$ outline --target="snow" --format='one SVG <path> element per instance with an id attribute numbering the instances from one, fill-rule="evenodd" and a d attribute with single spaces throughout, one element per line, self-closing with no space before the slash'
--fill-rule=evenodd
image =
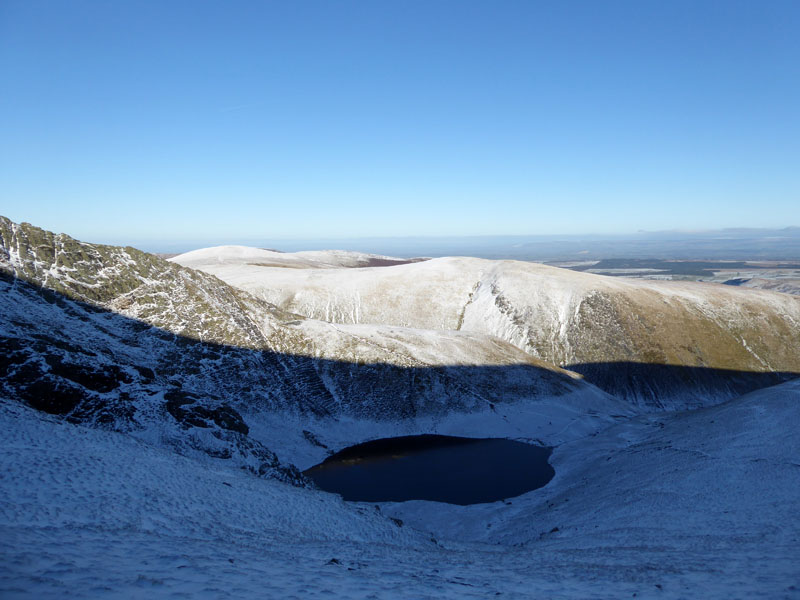
<path id="1" fill-rule="evenodd" d="M 214 266 L 212 248 L 206 254 L 206 262 L 192 262 L 191 267 L 211 272 L 227 283 L 293 313 L 336 324 L 387 325 L 439 331 L 468 331 L 497 337 L 542 360 L 566 367 L 599 363 L 640 362 L 746 372 L 800 372 L 797 354 L 785 353 L 785 340 L 800 336 L 800 298 L 781 293 L 744 289 L 712 283 L 613 278 L 533 263 L 456 257 L 431 259 L 423 262 L 377 268 L 289 269 L 251 266 L 240 261 Z M 662 393 L 662 406 L 688 407 L 701 403 L 701 398 L 691 391 L 684 395 L 656 382 L 654 387 Z M 732 397 L 721 392 L 718 398 L 707 398 L 708 404 Z M 650 401 L 645 393 L 635 401 L 645 404 Z M 190 265 L 180 256 L 172 260 Z"/>
<path id="2" fill-rule="evenodd" d="M 244 246 L 228 245 L 195 250 L 171 258 L 170 261 L 192 268 L 206 267 L 209 272 L 224 266 L 272 267 L 304 269 L 315 268 L 341 268 L 364 267 L 376 262 L 404 264 L 410 260 L 381 255 L 339 250 L 305 251 L 290 253 Z"/>
<path id="3" fill-rule="evenodd" d="M 199 265 L 218 258 L 218 273 L 269 300 L 325 318 L 323 322 L 285 313 L 206 275 L 143 256 L 138 262 L 126 250 L 80 244 L 81 272 L 55 264 L 44 246 L 21 248 L 19 237 L 0 258 L 5 273 L 24 273 L 35 286 L 3 278 L 0 333 L 36 376 L 48 375 L 48 358 L 88 369 L 118 367 L 131 376 L 112 391 L 90 395 L 105 404 L 127 401 L 138 410 L 128 424 L 87 420 L 98 428 L 75 425 L 28 408 L 13 394 L 26 387 L 7 377 L 0 401 L 0 590 L 1 598 L 410 598 L 650 598 L 792 598 L 800 594 L 800 436 L 800 379 L 693 412 L 648 413 L 534 357 L 535 352 L 579 353 L 572 331 L 593 325 L 581 320 L 581 305 L 618 294 L 665 315 L 674 305 L 732 327 L 734 346 L 764 361 L 762 334 L 775 333 L 790 355 L 800 319 L 796 297 L 711 285 L 615 280 L 527 263 L 456 258 L 360 269 L 363 256 L 336 252 L 280 254 L 284 267 L 251 266 L 269 251 L 237 248 L 195 253 Z M 554 446 L 555 477 L 547 486 L 508 501 L 464 507 L 428 502 L 348 504 L 335 495 L 296 486 L 246 470 L 273 451 L 283 463 L 307 469 L 340 448 L 372 439 L 421 433 L 510 438 Z M 164 407 L 166 389 L 195 393 L 208 408 L 221 398 L 232 404 L 249 427 L 249 434 L 181 424 Z M 105 311 L 35 290 L 45 282 L 83 298 L 104 286 Z M 217 341 L 207 347 L 172 333 Z M 132 281 L 133 289 L 112 295 L 120 282 Z M 150 382 L 136 367 L 159 371 Z M 54 251 L 69 246 L 55 235 Z M 7 356 L 15 377 L 21 364 Z M 245 452 L 262 443 L 261 454 Z"/>
<path id="4" fill-rule="evenodd" d="M 557 475 L 549 485 L 507 502 L 461 507 L 425 502 L 373 505 L 343 503 L 337 496 L 258 478 L 211 460 L 188 459 L 147 445 L 127 435 L 66 424 L 13 403 L 0 404 L 0 470 L 3 494 L 0 504 L 0 592 L 3 598 L 170 598 L 192 596 L 222 598 L 441 598 L 532 597 L 787 598 L 796 596 L 799 580 L 800 439 L 794 434 L 800 419 L 800 382 L 793 382 L 698 412 L 640 417 L 559 446 L 552 457 Z M 386 516 L 402 517 L 406 524 L 400 528 Z"/>
<path id="5" fill-rule="evenodd" d="M 468 297 L 478 273 L 470 262 L 461 263 L 458 259 L 438 259 L 398 266 L 349 269 L 288 269 L 255 266 L 241 262 L 215 267 L 214 258 L 205 263 L 186 261 L 184 255 L 173 258 L 172 262 L 211 273 L 233 286 L 245 290 L 278 306 L 291 305 L 290 311 L 312 318 L 342 323 L 364 323 L 387 324 L 425 329 L 457 329 L 458 312 Z M 443 268 L 443 263 L 452 264 L 452 268 Z"/>
<path id="6" fill-rule="evenodd" d="M 800 277 L 787 277 L 770 279 L 755 277 L 743 283 L 742 287 L 775 291 L 800 296 Z"/>
<path id="7" fill-rule="evenodd" d="M 782 294 L 738 289 L 732 286 L 695 282 L 680 282 L 606 277 L 533 263 L 452 257 L 381 268 L 286 269 L 255 266 L 210 248 L 172 258 L 176 263 L 212 273 L 224 281 L 285 309 L 311 318 L 340 323 L 388 324 L 426 329 L 464 329 L 495 335 L 530 352 L 532 331 L 563 331 L 566 323 L 586 298 L 593 294 L 625 297 L 650 310 L 665 303 L 679 304 L 690 310 L 704 310 L 708 317 L 722 322 L 736 319 L 741 304 L 754 304 L 800 322 L 800 301 Z M 509 318 L 508 312 L 495 306 L 500 295 L 525 322 L 523 326 Z M 560 352 L 568 359 L 573 353 L 568 349 Z"/>
<path id="8" fill-rule="evenodd" d="M 595 435 L 610 426 L 637 414 L 630 406 L 594 388 L 580 388 L 574 392 L 556 397 L 511 404 L 500 404 L 469 412 L 450 411 L 435 415 L 423 415 L 391 420 L 375 420 L 340 417 L 336 419 L 252 411 L 246 415 L 252 437 L 270 446 L 280 457 L 304 470 L 322 461 L 331 453 L 352 445 L 376 439 L 409 435 L 434 434 L 479 438 L 486 437 L 510 438 L 542 445 L 558 445 Z M 302 434 L 303 430 L 311 432 L 324 448 L 310 443 Z"/>
<path id="9" fill-rule="evenodd" d="M 205 274 L 156 260 L 151 267 L 135 271 L 137 287 L 107 301 L 101 313 L 69 300 L 53 304 L 23 285 L 0 281 L 4 309 L 0 315 L 0 335 L 31 345 L 31 331 L 62 343 L 77 343 L 128 369 L 137 383 L 122 385 L 104 400 L 116 400 L 122 391 L 132 396 L 138 410 L 136 418 L 148 419 L 153 405 L 157 407 L 166 384 L 206 398 L 226 399 L 244 413 L 253 405 L 308 412 L 331 410 L 343 415 L 353 410 L 394 418 L 409 410 L 420 412 L 428 406 L 439 412 L 497 402 L 531 401 L 577 388 L 598 391 L 564 371 L 546 364 L 497 339 L 474 333 L 406 329 L 388 326 L 348 326 L 314 321 L 283 313 Z M 159 380 L 143 388 L 134 368 L 147 366 Z M 93 370 L 99 359 L 71 353 L 67 361 Z M 99 265 L 120 270 L 122 276 L 129 275 L 124 266 L 109 260 L 98 260 L 85 271 Z M 174 338 L 174 333 L 216 344 L 210 348 Z M 7 264 L 12 273 L 28 268 L 27 261 Z M 407 367 L 418 369 L 415 382 L 404 376 Z M 493 398 L 498 384 L 505 385 L 502 399 Z M 64 351 L 57 348 L 50 352 L 61 356 Z M 505 365 L 508 369 L 486 368 Z M 155 326 L 142 328 L 142 322 Z"/>

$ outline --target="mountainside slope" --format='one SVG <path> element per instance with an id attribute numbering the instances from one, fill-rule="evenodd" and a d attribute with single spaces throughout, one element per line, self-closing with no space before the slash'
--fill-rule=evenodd
<path id="1" fill-rule="evenodd" d="M 525 548 L 568 564 L 574 561 L 603 564 L 601 571 L 619 569 L 619 563 L 639 565 L 641 574 L 667 568 L 677 577 L 662 574 L 637 596 L 646 597 L 669 595 L 686 598 L 707 595 L 688 583 L 693 571 L 706 584 L 713 581 L 720 586 L 712 596 L 790 598 L 796 593 L 797 566 L 800 562 L 800 524 L 794 515 L 800 507 L 800 439 L 793 431 L 800 419 L 800 379 L 750 393 L 714 407 L 687 412 L 640 416 L 591 436 L 556 447 L 550 461 L 557 472 L 553 480 L 545 487 L 516 498 L 511 502 L 463 507 L 425 502 L 406 502 L 385 507 L 383 511 L 439 538 L 489 542 L 516 549 Z M 618 589 L 612 588 L 611 597 L 619 597 Z"/>
<path id="2" fill-rule="evenodd" d="M 470 331 L 497 336 L 538 358 L 576 370 L 611 393 L 653 406 L 694 406 L 731 397 L 779 381 L 800 371 L 800 297 L 712 284 L 651 281 L 607 277 L 530 263 L 462 258 L 445 258 L 380 269 L 285 270 L 237 265 L 215 270 L 216 276 L 286 310 L 337 323 L 384 323 L 423 328 Z"/>
<path id="3" fill-rule="evenodd" d="M 434 331 L 383 325 L 327 323 L 293 314 L 209 276 L 127 248 L 91 245 L 0 218 L 0 462 L 0 596 L 14 598 L 210 595 L 221 597 L 429 597 L 434 598 L 539 597 L 642 597 L 777 598 L 795 592 L 797 553 L 799 383 L 795 381 L 697 412 L 632 416 L 631 406 L 495 337 L 468 331 Z M 380 437 L 427 432 L 516 438 L 556 446 L 551 459 L 557 473 L 549 485 L 508 501 L 464 507 L 418 502 L 379 506 L 346 504 L 334 495 L 312 490 L 294 465 L 305 468 L 346 445 Z M 456 275 L 443 288 L 454 289 L 461 283 Z M 352 271 L 388 271 L 416 265 Z"/>
<path id="4" fill-rule="evenodd" d="M 772 279 L 752 278 L 742 283 L 740 287 L 773 291 L 800 296 L 800 278 L 780 278 Z"/>
<path id="5" fill-rule="evenodd" d="M 3 598 L 122 597 L 172 598 L 181 595 L 227 598 L 485 598 L 489 597 L 644 598 L 791 598 L 796 591 L 798 554 L 797 437 L 792 433 L 800 411 L 798 384 L 767 390 L 708 410 L 637 419 L 555 450 L 556 478 L 547 486 L 509 501 L 466 507 L 420 502 L 375 506 L 343 503 L 337 496 L 252 477 L 206 460 L 191 460 L 141 443 L 129 436 L 70 425 L 18 405 L 0 402 L 0 467 L 3 495 L 0 511 L 0 594 Z M 403 518 L 403 526 L 383 515 Z"/>
<path id="6" fill-rule="evenodd" d="M 295 469 L 281 467 L 269 449 L 283 451 L 292 444 L 315 448 L 313 440 L 342 419 L 431 424 L 452 414 L 496 414 L 495 406 L 536 403 L 563 397 L 572 419 L 588 418 L 598 423 L 628 411 L 625 406 L 570 373 L 547 364 L 498 339 L 468 332 L 434 332 L 383 326 L 341 326 L 307 319 L 281 310 L 204 273 L 180 267 L 134 249 L 91 245 L 3 219 L 0 223 L 0 346 L 0 387 L 5 397 L 81 422 L 135 432 L 140 438 L 166 442 L 186 455 L 199 452 L 234 460 L 252 471 L 299 480 Z M 285 425 L 289 418 L 298 421 L 295 430 Z"/>

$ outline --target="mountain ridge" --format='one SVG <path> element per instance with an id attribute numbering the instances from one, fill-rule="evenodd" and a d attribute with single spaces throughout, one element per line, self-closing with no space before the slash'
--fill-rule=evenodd
<path id="1" fill-rule="evenodd" d="M 371 429 L 357 425 L 365 420 L 379 427 L 436 428 L 462 414 L 502 422 L 504 413 L 494 407 L 533 406 L 555 399 L 573 408 L 569 419 L 582 421 L 590 428 L 610 419 L 593 416 L 601 406 L 604 414 L 626 414 L 629 409 L 572 373 L 536 360 L 499 339 L 467 332 L 434 332 L 385 326 L 343 326 L 311 320 L 277 308 L 204 273 L 181 267 L 135 250 L 92 245 L 0 219 L 0 303 L 0 341 L 5 349 L 0 380 L 3 396 L 82 423 L 131 432 L 190 454 L 199 452 L 237 462 L 255 472 L 300 480 L 290 465 L 281 465 L 273 452 L 276 435 L 284 445 L 286 422 L 299 423 L 290 435 L 304 456 L 320 451 L 309 439 L 329 439 L 331 423 L 353 423 L 353 430 L 335 439 L 349 439 Z"/>
<path id="2" fill-rule="evenodd" d="M 668 381 L 657 381 L 658 372 L 644 394 L 636 380 L 646 375 L 646 364 L 735 370 L 741 372 L 800 372 L 800 353 L 787 349 L 787 341 L 800 341 L 800 299 L 783 294 L 694 282 L 668 282 L 611 278 L 532 263 L 452 257 L 377 269 L 284 270 L 244 265 L 193 265 L 284 309 L 334 323 L 376 323 L 432 329 L 470 331 L 499 337 L 535 357 L 568 368 L 591 364 L 641 363 L 642 374 L 614 380 L 610 372 L 595 381 L 611 394 L 652 406 L 651 388 L 664 394 L 663 408 L 683 401 L 685 408 L 704 404 L 706 386 L 689 382 L 682 391 Z M 720 392 L 717 402 L 754 389 L 736 386 L 729 392 Z M 181 263 L 180 255 L 170 260 Z"/>
<path id="3" fill-rule="evenodd" d="M 436 331 L 385 325 L 345 325 L 309 319 L 232 288 L 216 277 L 119 248 L 95 246 L 0 220 L 0 423 L 8 433 L 0 439 L 4 501 L 0 513 L 0 591 L 13 597 L 27 591 L 44 598 L 105 594 L 170 596 L 207 590 L 224 597 L 299 597 L 429 595 L 445 598 L 550 595 L 607 598 L 609 588 L 629 596 L 779 597 L 791 592 L 797 560 L 796 438 L 800 380 L 701 410 L 653 413 L 601 391 L 579 376 L 543 362 L 499 338 L 468 331 Z M 416 501 L 378 505 L 352 504 L 313 488 L 300 473 L 334 451 L 365 440 L 423 433 L 508 438 L 554 447 L 551 459 L 557 473 L 549 485 L 507 501 L 463 507 Z M 755 383 L 767 386 L 770 377 L 793 374 L 765 372 Z M 666 379 L 681 379 L 680 371 L 670 367 Z M 608 363 L 611 377 L 626 365 Z"/>

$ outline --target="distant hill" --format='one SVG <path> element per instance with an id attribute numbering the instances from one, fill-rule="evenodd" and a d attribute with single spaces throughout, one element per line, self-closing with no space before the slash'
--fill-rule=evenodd
<path id="1" fill-rule="evenodd" d="M 283 309 L 333 323 L 384 324 L 428 329 L 468 331 L 496 336 L 538 358 L 585 374 L 587 378 L 612 394 L 653 407 L 696 406 L 731 397 L 800 372 L 800 297 L 706 283 L 634 280 L 607 277 L 525 262 L 484 260 L 472 258 L 444 258 L 386 268 L 293 270 L 251 266 L 242 260 L 220 266 L 209 249 L 206 263 L 192 262 L 193 267 L 204 270 Z M 170 259 L 182 264 L 187 254 Z"/>

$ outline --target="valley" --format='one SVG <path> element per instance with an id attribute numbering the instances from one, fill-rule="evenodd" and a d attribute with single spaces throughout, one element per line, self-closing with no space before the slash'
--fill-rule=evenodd
<path id="1" fill-rule="evenodd" d="M 348 252 L 283 253 L 244 247 L 214 248 L 165 259 L 135 249 L 92 244 L 0 218 L 0 345 L 0 418 L 3 426 L 0 589 L 4 597 L 131 596 L 165 597 L 202 592 L 223 597 L 258 595 L 267 584 L 271 597 L 433 598 L 538 597 L 649 597 L 788 598 L 797 593 L 799 448 L 794 430 L 800 421 L 800 297 L 713 283 L 654 281 L 604 276 L 531 263 L 453 257 L 414 261 Z M 425 500 L 348 502 L 315 486 L 307 471 L 345 448 L 408 435 L 496 438 L 546 450 L 551 480 L 512 497 L 463 505 Z M 467 476 L 480 476 L 475 458 L 463 461 Z"/>
<path id="2" fill-rule="evenodd" d="M 800 83 L 800 2 L 589 2 L 390 1 L 208 2 L 135 0 L 0 1 L 0 600 L 800 600 Z"/>
<path id="3" fill-rule="evenodd" d="M 607 275 L 659 280 L 704 281 L 729 285 L 777 291 L 796 295 L 800 295 L 800 264 L 789 261 L 748 260 L 742 261 L 727 260 L 715 261 L 651 259 L 632 258 L 628 259 L 607 259 L 596 261 L 555 261 L 546 263 L 554 266 L 568 268 L 573 270 Z"/>

